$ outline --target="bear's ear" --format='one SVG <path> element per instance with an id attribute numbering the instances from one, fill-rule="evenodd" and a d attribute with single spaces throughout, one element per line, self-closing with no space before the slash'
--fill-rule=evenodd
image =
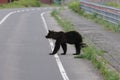
<path id="1" fill-rule="evenodd" d="M 47 30 L 50 32 L 51 32 L 51 30 Z"/>

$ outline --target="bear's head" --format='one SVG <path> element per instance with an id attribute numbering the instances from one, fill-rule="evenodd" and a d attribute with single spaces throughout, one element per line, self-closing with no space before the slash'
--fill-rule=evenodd
<path id="1" fill-rule="evenodd" d="M 57 32 L 49 30 L 48 35 L 47 33 L 46 38 L 56 39 L 57 37 Z"/>

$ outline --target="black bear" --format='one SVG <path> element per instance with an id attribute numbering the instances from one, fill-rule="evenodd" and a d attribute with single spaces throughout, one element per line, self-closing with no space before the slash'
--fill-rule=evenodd
<path id="1" fill-rule="evenodd" d="M 47 40 L 48 38 L 56 40 L 54 49 L 52 53 L 49 54 L 52 55 L 56 54 L 60 47 L 60 45 L 61 45 L 64 52 L 65 53 L 61 53 L 61 55 L 65 55 L 67 50 L 67 44 L 65 43 L 74 44 L 75 45 L 76 53 L 72 55 L 76 55 L 80 54 L 81 48 L 86 46 L 85 42 L 84 44 L 82 38 L 82 37 L 78 32 L 74 31 L 65 32 L 61 31 L 60 32 L 52 31 L 49 30 L 48 34 L 46 36 Z"/>

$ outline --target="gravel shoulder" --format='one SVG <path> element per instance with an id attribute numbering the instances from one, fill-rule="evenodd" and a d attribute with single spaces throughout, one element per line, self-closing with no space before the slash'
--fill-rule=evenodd
<path id="1" fill-rule="evenodd" d="M 92 21 L 80 16 L 77 14 L 68 9 L 66 9 L 60 12 L 60 13 L 64 18 L 73 23 L 74 26 L 77 31 L 81 33 L 84 37 L 88 39 L 93 43 L 97 46 L 96 47 L 100 48 L 101 49 L 105 52 L 104 57 L 113 67 L 115 67 L 116 70 L 120 71 L 120 44 L 119 46 L 120 42 L 120 33 L 117 33 L 106 30 L 105 29 L 103 26 L 97 24 Z"/>

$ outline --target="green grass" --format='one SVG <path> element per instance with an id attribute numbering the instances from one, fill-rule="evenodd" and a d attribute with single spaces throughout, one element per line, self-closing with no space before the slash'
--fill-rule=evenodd
<path id="1" fill-rule="evenodd" d="M 19 1 L 15 1 L 10 3 L 4 4 L 0 4 L 0 7 L 1 9 L 6 8 L 15 8 L 28 7 L 40 7 L 41 5 L 40 1 L 38 0 L 17 0 Z"/>
<path id="2" fill-rule="evenodd" d="M 80 2 L 74 1 L 72 2 L 68 5 L 70 9 L 71 9 L 80 14 L 84 14 L 84 10 L 80 10 Z"/>
<path id="3" fill-rule="evenodd" d="M 120 8 L 120 4 L 116 2 L 110 2 L 112 1 L 105 3 L 105 5 L 117 8 Z"/>
<path id="4" fill-rule="evenodd" d="M 104 80 L 120 80 L 120 74 L 119 74 L 115 71 L 114 71 L 107 67 L 107 65 L 108 63 L 104 60 L 102 56 L 103 56 L 104 52 L 104 51 L 97 49 L 94 45 L 90 43 L 91 42 L 85 39 L 87 44 L 88 44 L 88 47 L 86 48 L 81 49 L 83 50 L 83 54 L 81 55 L 75 56 L 75 58 L 84 58 L 90 60 L 91 60 L 91 61 L 100 72 L 104 77 Z M 67 21 L 58 13 L 61 13 L 57 11 L 53 11 L 52 14 L 52 16 L 56 19 L 60 26 L 64 28 L 65 31 L 70 31 L 75 30 L 74 27 L 73 23 L 72 25 L 71 22 Z M 92 16 L 92 18 L 94 18 L 98 15 L 96 14 L 93 15 L 95 16 Z M 91 17 L 91 16 L 88 16 L 90 17 Z"/>
<path id="5" fill-rule="evenodd" d="M 88 47 L 83 49 L 83 53 L 84 52 L 82 55 L 75 56 L 75 58 L 84 58 L 92 61 L 92 62 L 95 66 L 100 72 L 104 77 L 104 80 L 120 80 L 120 76 L 119 73 L 108 68 L 107 64 L 109 64 L 103 59 L 102 55 L 103 57 L 104 52 L 103 51 L 98 49 L 93 45 L 89 44 L 89 46 Z"/>
<path id="6" fill-rule="evenodd" d="M 115 32 L 120 32 L 120 25 L 118 23 L 118 25 L 108 22 L 110 21 L 105 20 L 98 15 L 99 16 L 97 16 L 93 14 L 93 15 L 85 13 L 81 16 L 85 16 L 84 17 L 89 19 L 103 26 L 108 30 Z"/>
<path id="7" fill-rule="evenodd" d="M 65 31 L 73 31 L 74 30 L 73 25 L 72 23 L 62 18 L 62 16 L 60 16 L 59 12 L 55 10 L 50 14 L 56 19 L 56 20 L 60 26 L 62 26 Z"/>

